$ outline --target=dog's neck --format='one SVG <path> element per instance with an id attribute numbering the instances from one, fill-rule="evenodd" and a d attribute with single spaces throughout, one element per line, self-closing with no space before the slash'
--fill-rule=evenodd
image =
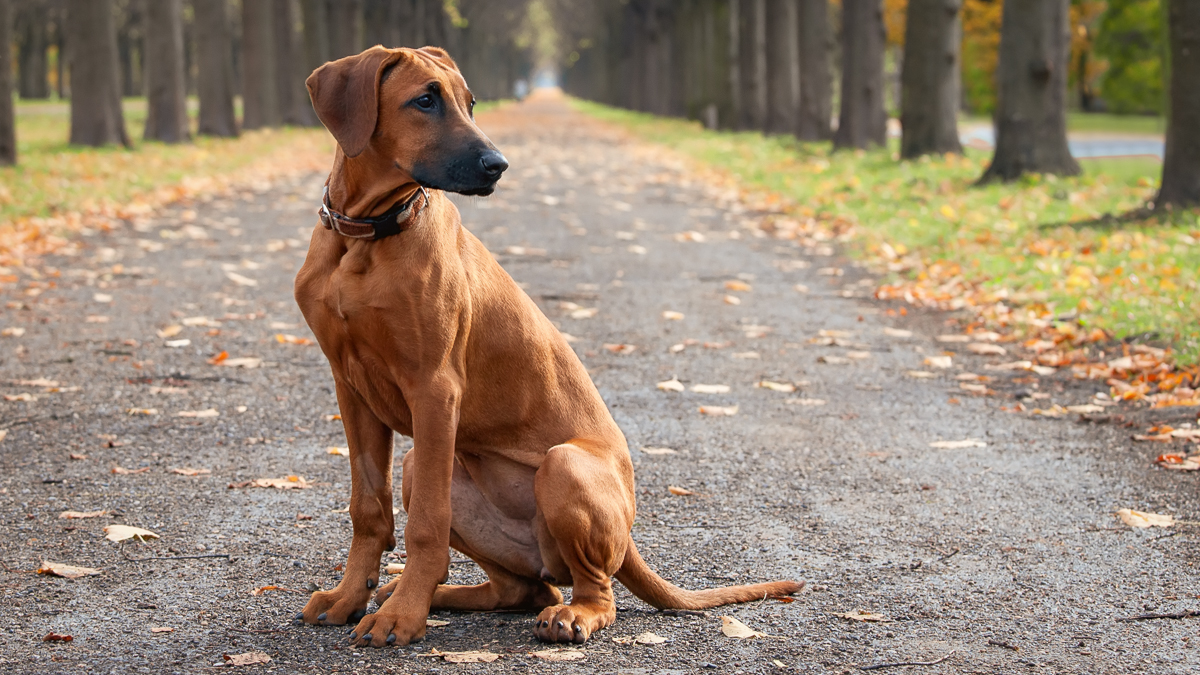
<path id="1" fill-rule="evenodd" d="M 400 171 L 390 162 L 379 160 L 370 149 L 355 158 L 347 157 L 339 147 L 328 180 L 329 200 L 330 208 L 351 218 L 370 218 L 384 214 L 397 205 L 413 197 L 421 187 L 405 172 Z"/>

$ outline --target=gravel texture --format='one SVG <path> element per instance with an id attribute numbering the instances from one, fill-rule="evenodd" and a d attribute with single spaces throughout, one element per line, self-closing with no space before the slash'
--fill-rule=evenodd
<path id="1" fill-rule="evenodd" d="M 277 333 L 311 339 L 291 296 L 291 282 L 304 256 L 323 175 L 188 205 L 115 230 L 83 237 L 79 255 L 45 261 L 62 273 L 37 296 L 9 291 L 0 327 L 24 327 L 24 336 L 0 338 L 0 390 L 37 399 L 0 402 L 0 588 L 0 671 L 14 673 L 194 673 L 222 666 L 222 655 L 261 651 L 272 661 L 236 669 L 248 672 L 502 672 L 659 673 L 856 672 L 859 665 L 946 659 L 937 665 L 884 671 L 932 673 L 1194 673 L 1200 669 L 1200 618 L 1119 622 L 1120 617 L 1200 609 L 1195 528 L 1131 530 L 1112 515 L 1126 507 L 1200 521 L 1197 475 L 1163 471 L 1149 462 L 1160 448 L 1130 442 L 1127 427 L 1035 418 L 999 410 L 1035 383 L 997 374 L 993 396 L 971 396 L 953 378 L 1005 360 L 933 342 L 949 315 L 916 311 L 889 319 L 865 272 L 827 246 L 808 249 L 762 237 L 743 226 L 744 213 L 667 154 L 576 115 L 554 101 L 501 109 L 481 122 L 513 164 L 493 198 L 457 200 L 467 224 L 574 343 L 631 444 L 638 477 L 639 516 L 632 536 L 659 574 L 689 589 L 790 577 L 809 583 L 791 604 L 770 600 L 698 614 L 659 614 L 618 586 L 618 621 L 585 644 L 580 662 L 535 659 L 531 613 L 439 614 L 424 643 L 386 650 L 350 649 L 343 629 L 292 625 L 311 585 L 333 587 L 350 540 L 347 461 L 326 448 L 345 445 L 328 368 L 317 346 L 279 342 Z M 1053 375 L 1036 383 L 1045 403 L 1078 404 L 1106 386 Z M 431 651 L 489 650 L 503 656 L 493 663 L 458 666 L 429 655 Z M 32 573 L 45 561 L 98 568 L 99 575 L 70 580 Z M 231 483 L 293 475 L 312 482 L 309 489 L 229 488 Z M 111 523 L 151 529 L 157 540 L 109 543 L 101 530 Z M 906 376 L 946 349 L 964 352 L 931 380 Z M 768 636 L 739 641 L 721 634 L 721 615 L 732 616 Z M 675 377 L 685 385 L 728 384 L 724 394 L 660 391 L 654 384 Z M 451 582 L 480 582 L 479 568 L 453 554 Z M 263 361 L 250 370 L 207 363 L 222 352 Z M 822 329 L 848 331 L 842 346 L 809 343 Z M 163 339 L 155 332 L 193 316 L 211 319 Z M 655 646 L 613 642 L 648 630 L 668 640 Z M 931 441 L 979 439 L 984 447 L 935 449 Z M 837 615 L 859 609 L 889 620 L 860 623 Z M 701 415 L 701 405 L 738 406 L 733 416 Z M 799 384 L 791 393 L 754 386 L 763 380 Z M 61 519 L 65 510 L 109 512 L 93 519 Z M 74 392 L 15 383 L 45 377 Z M 1194 419 L 1195 410 L 1176 409 L 1154 420 Z M 843 365 L 818 359 L 866 351 Z M 635 344 L 633 353 L 612 353 L 605 344 Z M 51 632 L 74 637 L 69 644 L 42 641 Z M 566 303 L 598 313 L 576 320 Z M 171 473 L 180 467 L 209 470 L 199 477 Z M 179 417 L 178 412 L 211 410 L 217 417 Z M 885 327 L 913 330 L 909 339 L 883 333 Z M 734 279 L 753 290 L 729 290 Z"/>

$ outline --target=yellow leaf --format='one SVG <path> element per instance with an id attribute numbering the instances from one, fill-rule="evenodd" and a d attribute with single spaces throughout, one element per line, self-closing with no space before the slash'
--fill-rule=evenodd
<path id="1" fill-rule="evenodd" d="M 1144 528 L 1155 527 L 1168 528 L 1174 526 L 1174 518 L 1170 515 L 1141 512 L 1129 509 L 1120 509 L 1116 513 L 1124 523 L 1134 528 Z"/>

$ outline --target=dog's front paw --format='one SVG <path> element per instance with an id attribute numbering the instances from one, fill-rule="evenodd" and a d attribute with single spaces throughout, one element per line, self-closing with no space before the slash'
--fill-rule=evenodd
<path id="1" fill-rule="evenodd" d="M 569 643 L 581 644 L 586 642 L 592 631 L 608 625 L 596 620 L 591 611 L 578 607 L 561 604 L 543 609 L 537 618 L 534 629 L 535 637 L 544 642 Z"/>
<path id="2" fill-rule="evenodd" d="M 351 641 L 360 646 L 382 647 L 396 645 L 406 645 L 423 639 L 426 629 L 426 613 L 391 609 L 383 606 L 380 610 L 363 618 L 350 634 Z"/>
<path id="3" fill-rule="evenodd" d="M 313 593 L 302 612 L 298 613 L 294 619 L 310 624 L 327 625 L 343 625 L 361 620 L 366 614 L 366 609 L 370 596 L 370 591 L 351 593 L 339 586 L 331 591 L 318 591 Z"/>

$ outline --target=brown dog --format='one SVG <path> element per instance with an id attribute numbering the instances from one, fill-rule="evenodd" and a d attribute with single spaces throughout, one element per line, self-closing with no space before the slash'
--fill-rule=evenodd
<path id="1" fill-rule="evenodd" d="M 580 643 L 616 619 L 611 576 L 654 607 L 698 609 L 797 592 L 804 584 L 789 581 L 685 592 L 658 577 L 640 557 L 630 535 L 635 514 L 634 475 L 627 444 L 580 361 L 556 328 L 461 222 L 458 211 L 442 192 L 489 195 L 508 163 L 474 123 L 472 96 L 453 61 L 439 48 L 388 50 L 378 46 L 318 68 L 306 81 L 315 109 L 339 144 L 319 225 L 295 285 L 295 298 L 331 365 L 350 451 L 352 542 L 343 579 L 334 590 L 315 592 L 297 619 L 322 625 L 358 621 L 350 640 L 377 647 L 421 639 L 430 608 L 460 610 L 522 609 L 540 613 L 534 631 L 544 641 Z M 403 459 L 402 498 L 408 517 L 405 535 L 407 566 L 400 578 L 377 590 L 381 554 L 396 547 L 392 506 L 393 431 L 413 437 L 414 447 Z M 451 546 L 476 561 L 490 580 L 477 586 L 445 586 Z M 565 606 L 557 586 L 574 585 L 572 602 Z M 373 591 L 380 609 L 364 615 Z"/>

